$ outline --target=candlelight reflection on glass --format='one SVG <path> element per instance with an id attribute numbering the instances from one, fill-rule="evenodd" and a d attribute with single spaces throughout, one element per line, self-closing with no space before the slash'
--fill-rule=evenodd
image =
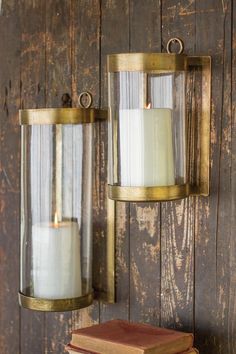
<path id="1" fill-rule="evenodd" d="M 110 185 L 125 187 L 165 187 L 177 185 L 183 185 L 187 182 L 186 177 L 186 144 L 185 137 L 186 133 L 185 118 L 185 72 L 153 73 L 119 71 L 121 72 L 109 72 L 109 103 L 110 109 L 109 132 L 109 162 L 110 172 L 109 177 Z"/>
<path id="2" fill-rule="evenodd" d="M 127 53 L 111 54 L 107 56 L 109 121 L 108 126 L 109 167 L 108 192 L 109 198 L 115 201 L 139 202 L 144 201 L 169 201 L 185 198 L 191 195 L 209 195 L 209 167 L 211 95 L 211 58 L 204 56 L 189 56 L 183 53 L 184 45 L 180 38 L 175 37 L 168 41 L 166 49 L 167 53 Z M 193 107 L 196 100 L 196 93 L 199 97 L 199 107 Z M 176 52 L 171 51 L 174 47 Z"/>
<path id="3" fill-rule="evenodd" d="M 48 300 L 69 299 L 79 298 L 88 294 L 92 293 L 91 271 L 92 267 L 92 222 L 91 218 L 92 212 L 92 124 L 33 124 L 31 125 L 22 125 L 22 199 L 21 204 L 22 210 L 21 237 L 21 293 L 29 297 Z"/>

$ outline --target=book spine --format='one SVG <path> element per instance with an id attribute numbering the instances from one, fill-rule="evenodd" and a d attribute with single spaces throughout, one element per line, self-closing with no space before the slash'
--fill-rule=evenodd
<path id="1" fill-rule="evenodd" d="M 100 353 L 92 351 L 87 350 L 73 345 L 72 344 L 68 344 L 65 349 L 70 353 L 74 353 L 87 354 L 100 354 Z"/>

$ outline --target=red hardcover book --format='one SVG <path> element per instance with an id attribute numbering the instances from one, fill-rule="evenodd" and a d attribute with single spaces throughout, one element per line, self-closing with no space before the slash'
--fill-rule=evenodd
<path id="1" fill-rule="evenodd" d="M 80 354 L 78 353 L 83 354 L 99 354 L 101 353 L 89 351 L 78 347 L 76 347 L 70 344 L 69 344 L 64 348 L 71 354 L 77 353 Z"/>
<path id="2" fill-rule="evenodd" d="M 81 348 L 76 347 L 72 346 L 74 345 L 68 344 L 65 349 L 70 353 L 68 354 L 100 354 L 102 353 L 97 353 L 81 349 Z M 180 353 L 177 354 L 199 354 L 198 350 L 196 348 L 192 348 L 187 351 Z"/>
<path id="3" fill-rule="evenodd" d="M 131 323 L 127 321 L 119 320 L 114 320 L 101 324 L 95 325 L 91 327 L 76 330 L 72 332 L 72 337 L 71 346 L 78 347 L 90 351 L 105 354 L 172 354 L 181 353 L 190 349 L 193 345 L 193 335 L 189 333 L 185 333 L 167 329 L 155 327 L 147 324 Z"/>
<path id="4" fill-rule="evenodd" d="M 187 351 L 186 351 L 178 354 L 199 354 L 199 352 L 196 348 L 192 348 Z"/>

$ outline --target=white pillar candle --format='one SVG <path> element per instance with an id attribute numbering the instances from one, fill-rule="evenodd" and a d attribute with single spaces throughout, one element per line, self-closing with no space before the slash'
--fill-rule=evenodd
<path id="1" fill-rule="evenodd" d="M 33 260 L 32 269 L 32 274 L 34 297 L 49 299 L 61 299 L 78 297 L 82 295 L 81 273 L 80 240 L 78 226 L 77 222 L 60 222 L 58 223 L 44 223 L 32 225 L 32 256 Z"/>
<path id="2" fill-rule="evenodd" d="M 120 150 L 120 162 L 121 186 L 166 186 L 175 184 L 174 167 L 174 160 L 172 134 L 172 110 L 168 108 L 161 108 L 159 109 L 123 109 L 119 111 L 119 128 Z"/>

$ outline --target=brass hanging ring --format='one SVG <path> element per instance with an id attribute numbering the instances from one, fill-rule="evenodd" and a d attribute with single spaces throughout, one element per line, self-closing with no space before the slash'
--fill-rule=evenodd
<path id="1" fill-rule="evenodd" d="M 172 38 L 168 41 L 167 46 L 166 48 L 168 53 L 170 54 L 174 52 L 171 51 L 171 45 L 172 43 L 176 43 L 176 41 L 179 45 L 179 51 L 175 54 L 181 54 L 183 52 L 184 48 L 184 44 L 182 40 L 179 38 L 176 37 Z"/>
<path id="2" fill-rule="evenodd" d="M 88 92 L 88 91 L 84 91 L 81 93 L 80 94 L 78 98 L 78 103 L 81 108 L 90 108 L 92 104 L 93 101 L 91 93 Z M 85 96 L 87 100 L 87 102 L 85 105 L 83 102 L 83 97 Z"/>

